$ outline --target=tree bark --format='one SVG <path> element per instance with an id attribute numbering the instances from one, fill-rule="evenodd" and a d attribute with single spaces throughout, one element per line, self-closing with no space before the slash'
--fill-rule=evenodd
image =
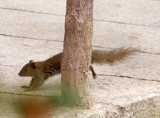
<path id="1" fill-rule="evenodd" d="M 92 103 L 91 96 L 89 91 L 88 78 L 88 73 L 91 60 L 92 39 L 93 35 L 93 0 L 67 0 L 67 8 L 65 22 L 65 31 L 64 42 L 63 57 L 61 67 L 62 80 L 61 81 L 62 96 L 64 97 L 65 102 L 90 107 Z"/>

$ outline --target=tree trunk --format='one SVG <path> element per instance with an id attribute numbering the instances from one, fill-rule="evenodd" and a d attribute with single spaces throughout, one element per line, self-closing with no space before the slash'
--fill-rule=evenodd
<path id="1" fill-rule="evenodd" d="M 89 93 L 88 77 L 88 73 L 91 60 L 92 39 L 93 33 L 93 0 L 67 0 L 67 7 L 65 23 L 65 29 L 64 46 L 62 63 L 61 68 L 62 79 L 61 82 L 62 94 L 64 98 L 65 102 L 90 107 L 92 103 L 91 98 L 90 91 Z"/>

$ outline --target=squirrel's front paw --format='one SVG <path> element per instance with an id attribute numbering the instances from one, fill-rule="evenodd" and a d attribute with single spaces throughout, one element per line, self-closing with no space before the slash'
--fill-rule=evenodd
<path id="1" fill-rule="evenodd" d="M 34 91 L 38 89 L 37 88 L 29 87 L 25 89 L 24 92 L 30 91 Z"/>
<path id="2" fill-rule="evenodd" d="M 29 88 L 28 88 L 24 90 L 24 92 L 33 91 L 33 89 Z"/>
<path id="3" fill-rule="evenodd" d="M 21 88 L 29 88 L 29 86 L 21 86 Z"/>

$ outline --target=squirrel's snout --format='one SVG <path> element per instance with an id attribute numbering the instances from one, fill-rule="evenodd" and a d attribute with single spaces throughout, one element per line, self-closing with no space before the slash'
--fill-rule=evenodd
<path id="1" fill-rule="evenodd" d="M 20 77 L 20 72 L 18 74 Z"/>
<path id="2" fill-rule="evenodd" d="M 23 76 L 21 74 L 21 70 L 18 74 L 19 76 Z"/>

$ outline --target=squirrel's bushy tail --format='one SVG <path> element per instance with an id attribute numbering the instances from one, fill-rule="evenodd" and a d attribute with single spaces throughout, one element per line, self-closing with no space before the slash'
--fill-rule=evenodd
<path id="1" fill-rule="evenodd" d="M 133 53 L 134 52 L 138 50 L 134 49 L 129 49 L 131 48 L 126 49 L 120 48 L 121 49 L 117 49 L 110 51 L 105 51 L 93 50 L 92 52 L 92 56 L 91 63 L 103 64 L 108 63 L 112 64 L 117 61 L 121 61 L 125 59 L 125 58 Z"/>

